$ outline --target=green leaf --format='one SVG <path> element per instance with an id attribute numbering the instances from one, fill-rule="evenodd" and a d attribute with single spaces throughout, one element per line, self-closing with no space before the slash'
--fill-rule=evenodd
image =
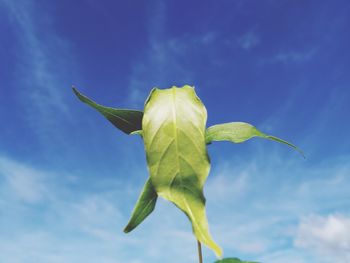
<path id="1" fill-rule="evenodd" d="M 155 207 L 157 198 L 157 194 L 151 182 L 150 178 L 149 178 L 144 186 L 140 196 L 138 200 L 132 213 L 132 216 L 124 230 L 125 234 L 131 231 L 135 228 L 150 214 L 151 214 Z"/>
<path id="2" fill-rule="evenodd" d="M 241 259 L 235 258 L 225 258 L 227 259 L 218 260 L 213 263 L 257 263 L 259 262 L 243 261 L 239 260 Z"/>
<path id="3" fill-rule="evenodd" d="M 302 151 L 294 145 L 286 141 L 274 136 L 264 134 L 252 125 L 244 122 L 232 122 L 211 126 L 206 131 L 206 143 L 209 144 L 213 141 L 230 141 L 236 143 L 240 143 L 245 141 L 254 137 L 259 137 L 267 139 L 272 140 L 288 145 L 296 150 L 304 157 L 304 155 Z"/>
<path id="4" fill-rule="evenodd" d="M 220 257 L 222 253 L 221 249 L 212 239 L 209 232 L 207 219 L 205 209 L 205 199 L 203 193 L 203 186 L 210 170 L 210 164 L 207 152 L 205 140 L 205 128 L 207 116 L 206 110 L 204 106 L 197 96 L 193 88 L 189 86 L 185 86 L 181 88 L 174 87 L 162 90 L 154 88 L 146 102 L 142 126 L 142 128 L 148 166 L 152 183 L 158 195 L 172 202 L 185 213 L 191 222 L 193 231 L 197 239 L 202 243 L 213 249 L 216 255 Z"/>
<path id="5" fill-rule="evenodd" d="M 73 87 L 74 92 L 80 101 L 87 104 L 95 109 L 101 113 L 105 117 L 116 127 L 125 133 L 129 134 L 134 131 L 141 130 L 142 128 L 142 122 L 143 112 L 141 111 L 126 109 L 117 109 L 103 106 L 96 103 L 87 97 L 81 94 L 77 89 Z"/>

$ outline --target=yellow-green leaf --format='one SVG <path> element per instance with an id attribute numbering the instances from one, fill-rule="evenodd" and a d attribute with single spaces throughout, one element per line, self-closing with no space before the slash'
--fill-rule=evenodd
<path id="1" fill-rule="evenodd" d="M 286 141 L 274 136 L 268 135 L 260 131 L 252 125 L 244 122 L 231 122 L 229 123 L 220 124 L 209 127 L 206 131 L 206 143 L 209 144 L 213 141 L 230 141 L 236 143 L 240 143 L 245 141 L 254 137 L 258 137 L 262 138 L 276 141 L 287 145 L 293 148 L 299 152 L 303 156 L 304 156 L 303 152 L 299 148 L 292 144 Z"/>
<path id="2" fill-rule="evenodd" d="M 132 213 L 132 216 L 124 230 L 125 234 L 131 231 L 135 228 L 150 214 L 151 214 L 154 209 L 156 203 L 157 197 L 157 193 L 156 193 L 150 179 L 150 177 L 146 182 L 139 198 Z"/>
<path id="3" fill-rule="evenodd" d="M 191 222 L 193 231 L 197 239 L 202 243 L 213 249 L 217 256 L 221 257 L 222 253 L 221 248 L 213 241 L 209 232 L 205 208 L 205 199 L 203 193 L 203 187 L 210 169 L 210 164 L 207 152 L 205 138 L 205 129 L 207 114 L 205 107 L 197 96 L 193 88 L 189 86 L 185 86 L 181 88 L 174 87 L 162 90 L 154 88 L 146 102 L 142 124 L 142 133 L 145 146 L 148 167 L 150 172 L 151 181 L 158 195 L 172 202 L 185 213 Z"/>
<path id="4" fill-rule="evenodd" d="M 107 107 L 98 104 L 93 101 L 87 97 L 81 94 L 77 89 L 73 87 L 74 92 L 79 99 L 79 100 L 95 109 L 99 112 L 106 118 L 116 127 L 125 133 L 129 134 L 132 132 L 137 131 L 142 129 L 142 120 L 143 112 L 141 111 L 126 109 L 119 109 Z"/>

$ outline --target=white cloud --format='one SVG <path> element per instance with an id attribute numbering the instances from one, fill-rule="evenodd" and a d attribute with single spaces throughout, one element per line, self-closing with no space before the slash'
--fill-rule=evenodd
<path id="1" fill-rule="evenodd" d="M 303 218 L 298 227 L 297 235 L 295 241 L 295 246 L 317 253 L 320 257 L 324 259 L 323 262 L 350 262 L 350 217 L 346 217 L 338 214 L 331 214 L 327 216 L 314 215 Z"/>

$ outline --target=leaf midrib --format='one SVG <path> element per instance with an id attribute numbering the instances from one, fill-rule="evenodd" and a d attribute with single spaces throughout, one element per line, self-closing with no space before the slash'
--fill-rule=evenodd
<path id="1" fill-rule="evenodd" d="M 176 89 L 172 89 L 172 110 L 174 129 L 174 138 L 176 153 L 176 159 L 178 170 L 175 176 L 172 180 L 170 186 L 172 186 L 174 181 L 177 176 L 179 176 L 180 185 L 183 189 L 187 187 L 184 187 L 182 179 L 180 174 L 180 170 L 181 168 L 179 159 L 180 159 L 179 149 L 178 142 L 178 129 L 177 124 L 176 103 Z M 190 216 L 193 219 L 191 220 L 196 226 L 196 228 L 202 237 L 203 240 L 207 240 L 207 239 L 200 229 L 200 227 L 196 220 L 188 203 L 186 198 L 182 195 L 181 196 L 185 205 Z M 171 191 L 170 194 L 171 196 Z"/>

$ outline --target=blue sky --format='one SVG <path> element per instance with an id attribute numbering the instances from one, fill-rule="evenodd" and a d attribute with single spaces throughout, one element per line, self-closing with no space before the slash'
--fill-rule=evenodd
<path id="1" fill-rule="evenodd" d="M 166 88 L 175 85 L 192 84 L 208 109 L 208 125 L 232 121 L 246 121 L 266 132 L 291 141 L 304 150 L 306 160 L 287 147 L 273 142 L 254 139 L 243 144 L 216 143 L 209 146 L 212 167 L 205 190 L 208 217 L 213 237 L 223 247 L 225 257 L 234 256 L 269 263 L 339 263 L 350 262 L 350 122 L 350 34 L 350 3 L 344 0 L 328 1 L 286 1 L 282 0 L 254 1 L 111 1 L 23 1 L 0 0 L 0 168 L 0 261 L 8 263 L 100 262 L 105 263 L 138 262 L 196 262 L 196 245 L 188 220 L 172 205 L 160 199 L 154 213 L 132 233 L 126 235 L 122 232 L 144 181 L 148 177 L 142 141 L 137 137 L 130 137 L 117 130 L 98 114 L 78 101 L 70 89 L 73 84 L 82 92 L 102 104 L 115 107 L 142 109 L 144 101 L 152 87 Z M 216 256 L 204 247 L 205 262 L 213 262 Z"/>

